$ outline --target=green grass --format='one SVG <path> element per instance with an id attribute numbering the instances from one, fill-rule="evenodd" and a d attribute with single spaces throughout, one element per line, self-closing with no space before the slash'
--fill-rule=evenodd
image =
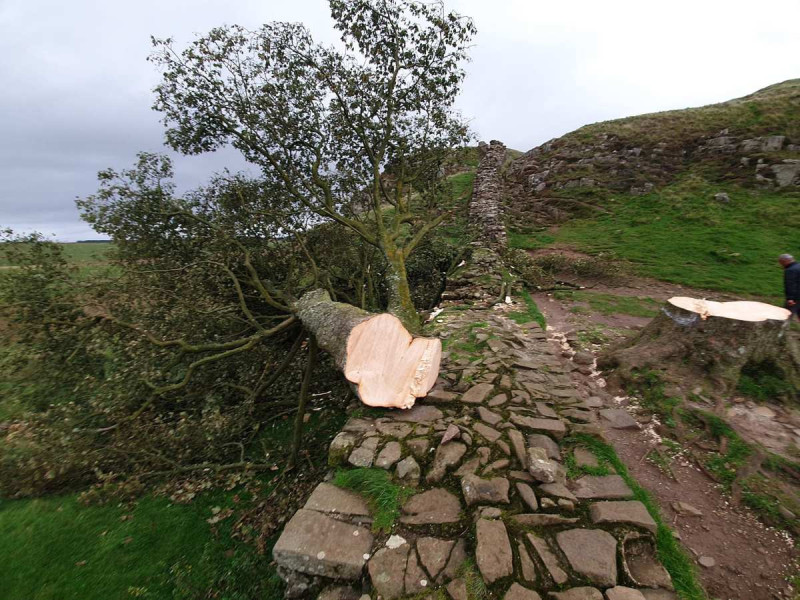
<path id="1" fill-rule="evenodd" d="M 517 311 L 508 313 L 508 317 L 519 324 L 523 324 L 531 322 L 537 322 L 543 330 L 546 329 L 546 320 L 528 291 L 523 289 L 522 292 L 522 296 L 526 306 L 525 311 Z"/>
<path id="2" fill-rule="evenodd" d="M 663 520 L 658 506 L 646 490 L 639 485 L 629 474 L 626 466 L 619 458 L 611 446 L 589 435 L 577 434 L 568 439 L 571 443 L 588 448 L 598 459 L 599 463 L 611 465 L 632 490 L 635 499 L 643 503 L 657 524 L 656 545 L 659 559 L 670 574 L 676 590 L 683 600 L 706 600 L 706 595 L 699 582 L 694 564 L 675 538 L 673 533 Z"/>
<path id="3" fill-rule="evenodd" d="M 622 314 L 640 317 L 652 317 L 656 315 L 661 304 L 651 298 L 640 298 L 633 296 L 624 296 L 605 293 L 581 291 L 558 291 L 553 294 L 556 299 L 588 304 L 591 311 L 606 315 Z"/>
<path id="4" fill-rule="evenodd" d="M 114 246 L 109 242 L 87 243 L 79 243 L 61 243 L 63 249 L 65 258 L 70 262 L 76 265 L 84 265 L 94 263 L 100 263 L 105 261 L 107 252 Z M 14 266 L 9 264 L 0 254 L 0 266 Z"/>
<path id="5" fill-rule="evenodd" d="M 411 490 L 393 483 L 388 472 L 382 469 L 366 468 L 358 468 L 347 470 L 341 470 L 337 472 L 333 482 L 336 486 L 354 491 L 365 498 L 373 511 L 373 530 L 389 532 L 399 515 L 400 505 L 412 494 Z"/>
<path id="6" fill-rule="evenodd" d="M 545 247 L 554 242 L 555 238 L 551 235 L 544 233 L 540 233 L 528 234 L 512 230 L 508 232 L 508 247 L 527 250 L 533 250 Z"/>
<path id="7" fill-rule="evenodd" d="M 464 581 L 467 593 L 467 600 L 485 600 L 488 596 L 488 590 L 484 581 L 477 569 L 475 562 L 471 559 L 467 559 L 459 568 L 458 574 Z"/>
<path id="8" fill-rule="evenodd" d="M 573 452 L 567 453 L 564 463 L 567 473 L 567 477 L 570 479 L 576 479 L 583 475 L 603 476 L 613 474 L 607 463 L 603 463 L 596 466 L 582 465 L 578 466 Z"/>
<path id="9" fill-rule="evenodd" d="M 697 176 L 689 175 L 672 184 L 645 196 L 616 195 L 605 205 L 611 212 L 592 219 L 573 220 L 563 224 L 553 236 L 556 243 L 592 253 L 609 252 L 631 263 L 639 274 L 689 286 L 780 300 L 782 289 L 782 271 L 776 261 L 778 254 L 785 252 L 800 254 L 796 233 L 800 225 L 800 214 L 790 209 L 800 198 L 798 191 L 748 190 L 734 186 L 714 185 Z M 713 201 L 713 193 L 726 191 L 732 199 L 728 205 Z"/>
<path id="10" fill-rule="evenodd" d="M 254 548 L 233 540 L 227 535 L 215 535 L 206 520 L 212 517 L 212 507 L 227 508 L 235 506 L 232 493 L 202 494 L 191 505 L 173 504 L 166 498 L 143 497 L 131 510 L 119 505 L 86 507 L 78 503 L 74 495 L 43 499 L 0 502 L 0 578 L 3 598 L 10 600 L 108 600 L 135 598 L 202 598 L 192 592 L 225 585 L 230 599 L 246 599 L 249 594 L 269 590 L 277 591 L 277 582 L 266 557 L 257 556 Z M 214 526 L 222 531 L 230 528 L 230 518 Z"/>

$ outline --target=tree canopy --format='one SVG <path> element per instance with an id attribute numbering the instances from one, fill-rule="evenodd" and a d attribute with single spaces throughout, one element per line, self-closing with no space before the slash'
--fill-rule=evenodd
<path id="1" fill-rule="evenodd" d="M 349 229 L 386 256 L 390 276 L 389 309 L 414 329 L 418 323 L 407 280 L 406 261 L 425 235 L 442 222 L 447 214 L 415 211 L 415 201 L 441 181 L 440 167 L 448 150 L 468 140 L 468 128 L 452 106 L 465 76 L 462 66 L 475 30 L 472 20 L 446 10 L 441 2 L 423 3 L 406 0 L 330 0 L 331 14 L 342 43 L 335 48 L 317 44 L 303 24 L 270 23 L 253 32 L 238 26 L 217 27 L 179 52 L 171 39 L 153 40 L 155 50 L 150 59 L 162 69 L 163 77 L 156 89 L 155 109 L 163 113 L 168 145 L 186 154 L 206 153 L 231 143 L 250 162 L 261 167 L 267 186 L 313 213 Z"/>

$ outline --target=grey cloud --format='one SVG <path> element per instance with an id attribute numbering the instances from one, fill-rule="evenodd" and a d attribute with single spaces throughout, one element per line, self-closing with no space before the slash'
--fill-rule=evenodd
<path id="1" fill-rule="evenodd" d="M 745 0 L 674 0 L 669 3 L 643 3 L 639 0 L 536 2 L 529 0 L 448 0 L 447 5 L 475 18 L 479 31 L 459 106 L 482 139 L 497 138 L 522 151 L 588 123 L 645 112 L 717 102 L 743 95 L 778 81 L 800 76 L 800 41 L 795 24 L 800 21 L 800 4 L 795 0 L 774 0 L 770 11 L 757 11 Z M 132 166 L 137 151 L 162 151 L 163 128 L 150 106 L 158 72 L 145 60 L 150 50 L 149 36 L 174 36 L 181 44 L 217 25 L 236 22 L 252 29 L 269 20 L 303 21 L 322 42 L 335 43 L 325 0 L 242 0 L 232 3 L 221 0 L 120 0 L 115 2 L 35 0 L 0 0 L 0 123 L 0 225 L 55 233 L 61 239 L 89 238 L 95 235 L 78 217 L 73 198 L 90 194 L 96 189 L 96 171 L 109 167 L 120 169 Z M 236 151 L 228 150 L 203 157 L 174 157 L 178 187 L 186 190 L 203 183 L 214 170 L 248 168 Z"/>

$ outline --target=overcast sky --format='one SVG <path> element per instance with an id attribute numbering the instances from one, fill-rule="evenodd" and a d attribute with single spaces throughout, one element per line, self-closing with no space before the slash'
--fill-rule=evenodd
<path id="1" fill-rule="evenodd" d="M 482 139 L 500 139 L 509 146 L 523 151 L 588 123 L 654 111 L 707 104 L 738 97 L 783 80 L 800 77 L 800 0 L 694 0 L 628 1 L 450 0 L 446 5 L 474 18 L 479 31 L 459 106 Z M 43 231 L 65 241 L 98 237 L 78 216 L 73 199 L 96 191 L 96 171 L 107 167 L 126 168 L 133 164 L 137 150 L 162 151 L 163 128 L 151 106 L 158 75 L 146 58 L 150 51 L 150 35 L 175 38 L 180 44 L 221 24 L 240 24 L 251 29 L 271 20 L 303 21 L 321 41 L 334 41 L 325 0 L 58 0 L 0 0 L 0 227 Z M 176 177 L 181 190 L 198 185 L 214 170 L 246 168 L 234 150 L 201 157 L 176 158 Z"/>

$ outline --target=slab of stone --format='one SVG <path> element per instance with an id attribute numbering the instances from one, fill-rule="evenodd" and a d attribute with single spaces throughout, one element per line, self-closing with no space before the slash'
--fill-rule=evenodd
<path id="1" fill-rule="evenodd" d="M 505 455 L 510 456 L 511 452 L 511 450 L 509 446 L 504 440 L 500 439 L 495 442 L 495 444 Z"/>
<path id="2" fill-rule="evenodd" d="M 376 426 L 375 422 L 371 419 L 355 418 L 350 418 L 343 427 L 343 431 L 357 433 L 366 433 L 375 430 Z"/>
<path id="3" fill-rule="evenodd" d="M 518 541 L 518 555 L 520 559 L 521 574 L 523 580 L 529 583 L 535 583 L 537 579 L 537 572 L 535 564 L 531 558 L 529 553 L 523 541 Z"/>
<path id="4" fill-rule="evenodd" d="M 341 431 L 335 436 L 330 445 L 328 456 L 328 464 L 331 466 L 338 466 L 344 463 L 357 442 L 358 438 L 356 434 L 351 432 Z"/>
<path id="5" fill-rule="evenodd" d="M 361 598 L 361 594 L 353 588 L 349 586 L 328 586 L 318 596 L 317 600 L 358 600 Z"/>
<path id="6" fill-rule="evenodd" d="M 608 422 L 614 429 L 639 429 L 639 425 L 627 411 L 623 409 L 604 409 L 599 411 L 600 416 Z"/>
<path id="7" fill-rule="evenodd" d="M 401 523 L 413 525 L 451 523 L 456 522 L 460 519 L 461 504 L 457 497 L 443 488 L 433 488 L 411 497 L 403 506 L 401 510 L 403 514 L 400 519 Z"/>
<path id="8" fill-rule="evenodd" d="M 577 447 L 574 451 L 574 456 L 577 467 L 599 467 L 599 463 L 595 455 L 590 451 L 581 447 Z"/>
<path id="9" fill-rule="evenodd" d="M 622 545 L 622 564 L 631 581 L 637 586 L 645 588 L 661 588 L 673 591 L 674 587 L 670 575 L 658 559 L 657 552 L 652 536 L 633 533 L 628 533 L 624 539 Z"/>
<path id="10" fill-rule="evenodd" d="M 372 466 L 379 441 L 379 437 L 372 437 L 366 439 L 359 447 L 352 451 L 348 459 L 348 462 L 355 467 L 363 467 L 367 468 Z"/>
<path id="11" fill-rule="evenodd" d="M 417 550 L 421 562 L 431 579 L 435 580 L 445 567 L 455 544 L 455 540 L 447 540 L 430 537 L 422 537 L 417 540 Z"/>
<path id="12" fill-rule="evenodd" d="M 621 476 L 617 475 L 595 476 L 587 475 L 580 478 L 574 482 L 575 486 L 573 491 L 575 496 L 580 499 L 626 499 L 632 497 L 633 493 Z"/>
<path id="13" fill-rule="evenodd" d="M 496 425 L 504 419 L 500 415 L 488 409 L 483 406 L 479 406 L 477 409 L 478 414 L 480 419 L 490 425 Z"/>
<path id="14" fill-rule="evenodd" d="M 671 503 L 673 510 L 677 513 L 682 516 L 694 516 L 698 517 L 702 516 L 702 512 L 698 509 L 692 505 L 684 502 L 677 501 Z"/>
<path id="15" fill-rule="evenodd" d="M 491 442 L 496 442 L 500 438 L 502 434 L 496 430 L 488 426 L 483 423 L 477 423 L 472 426 L 474 431 L 483 437 L 487 440 Z"/>
<path id="16" fill-rule="evenodd" d="M 543 417 L 547 418 L 558 419 L 558 414 L 549 406 L 543 402 L 536 402 L 535 405 L 538 413 Z"/>
<path id="17" fill-rule="evenodd" d="M 475 385 L 462 395 L 461 400 L 463 403 L 479 404 L 483 403 L 490 394 L 491 394 L 495 387 L 492 383 L 481 383 L 476 385 Z"/>
<path id="18" fill-rule="evenodd" d="M 431 445 L 430 439 L 426 437 L 419 437 L 408 440 L 406 444 L 412 454 L 418 459 L 423 459 L 426 455 Z"/>
<path id="19" fill-rule="evenodd" d="M 569 578 L 566 572 L 560 566 L 556 556 L 549 547 L 546 541 L 532 533 L 528 533 L 526 537 L 534 549 L 550 575 L 557 585 L 562 585 L 567 582 Z"/>
<path id="20" fill-rule="evenodd" d="M 547 452 L 549 458 L 556 460 L 560 460 L 561 456 L 559 446 L 552 438 L 547 435 L 541 434 L 529 434 L 527 437 L 528 445 L 532 447 L 537 447 L 544 448 Z"/>
<path id="21" fill-rule="evenodd" d="M 453 474 L 457 477 L 463 477 L 467 475 L 475 474 L 481 465 L 481 461 L 479 457 L 474 457 L 469 460 L 463 463 Z"/>
<path id="22" fill-rule="evenodd" d="M 588 410 L 584 410 L 579 408 L 570 408 L 572 409 L 563 410 L 562 415 L 580 423 L 590 423 L 595 422 L 596 418 L 594 413 Z"/>
<path id="23" fill-rule="evenodd" d="M 376 423 L 376 428 L 382 435 L 402 439 L 408 436 L 412 430 L 412 426 L 407 423 L 399 423 L 392 421 L 388 422 L 380 422 Z"/>
<path id="24" fill-rule="evenodd" d="M 418 594 L 426 589 L 429 583 L 428 576 L 423 570 L 419 563 L 418 556 L 416 552 L 412 549 L 409 554 L 404 580 L 405 584 L 405 595 L 411 595 Z"/>
<path id="25" fill-rule="evenodd" d="M 355 493 L 338 487 L 328 483 L 321 483 L 314 490 L 308 499 L 303 508 L 320 512 L 360 516 L 370 516 L 370 511 L 366 503 L 362 497 Z"/>
<path id="26" fill-rule="evenodd" d="M 590 515 L 593 523 L 597 524 L 618 523 L 628 524 L 643 528 L 655 533 L 657 529 L 657 525 L 642 502 L 636 501 L 608 501 L 606 502 L 598 502 L 591 505 L 590 510 Z"/>
<path id="27" fill-rule="evenodd" d="M 465 444 L 458 442 L 452 442 L 439 446 L 436 451 L 432 466 L 426 477 L 427 483 L 436 483 L 441 481 L 448 469 L 459 464 L 467 448 Z"/>
<path id="28" fill-rule="evenodd" d="M 467 590 L 465 582 L 463 579 L 459 578 L 454 580 L 448 584 L 446 588 L 448 593 L 453 600 L 468 600 Z"/>
<path id="29" fill-rule="evenodd" d="M 393 418 L 397 421 L 416 423 L 430 423 L 440 419 L 444 416 L 441 410 L 433 406 L 420 404 L 417 404 L 410 409 L 396 413 Z"/>
<path id="30" fill-rule="evenodd" d="M 514 454 L 520 462 L 523 469 L 527 468 L 527 455 L 524 437 L 522 433 L 515 429 L 510 429 L 507 431 Z"/>
<path id="31" fill-rule="evenodd" d="M 445 444 L 449 442 L 454 439 L 457 439 L 461 437 L 461 432 L 458 426 L 452 423 L 448 425 L 448 426 L 441 440 L 440 444 Z"/>
<path id="32" fill-rule="evenodd" d="M 375 461 L 375 466 L 379 468 L 390 469 L 394 464 L 400 460 L 402 452 L 399 442 L 395 441 L 390 441 L 383 448 L 378 455 Z"/>
<path id="33" fill-rule="evenodd" d="M 528 473 L 524 471 L 514 470 L 509 471 L 509 476 L 514 479 L 522 481 L 529 483 L 535 483 L 533 477 Z"/>
<path id="34" fill-rule="evenodd" d="M 638 590 L 631 588 L 622 586 L 618 586 L 605 591 L 607 600 L 646 600 L 645 596 Z"/>
<path id="35" fill-rule="evenodd" d="M 573 569 L 593 583 L 605 587 L 617 585 L 617 543 L 615 538 L 607 532 L 602 530 L 577 529 L 559 532 L 556 536 L 557 542 Z"/>
<path id="36" fill-rule="evenodd" d="M 455 401 L 458 397 L 458 393 L 442 390 L 438 390 L 434 389 L 429 392 L 426 397 L 426 402 L 441 403 L 445 403 Z"/>
<path id="37" fill-rule="evenodd" d="M 396 470 L 398 478 L 405 483 L 415 486 L 418 485 L 421 474 L 421 468 L 413 456 L 407 456 L 406 458 L 397 463 Z"/>
<path id="38" fill-rule="evenodd" d="M 382 548 L 373 555 L 368 564 L 368 571 L 373 587 L 381 597 L 390 600 L 403 596 L 405 588 L 405 575 L 410 548 L 411 547 L 406 543 L 397 548 Z"/>
<path id="39" fill-rule="evenodd" d="M 476 524 L 476 535 L 477 543 L 475 556 L 477 565 L 486 583 L 490 584 L 499 579 L 513 574 L 513 554 L 505 526 L 502 521 L 481 519 Z"/>
<path id="40" fill-rule="evenodd" d="M 585 403 L 588 408 L 602 408 L 605 404 L 603 399 L 597 396 L 592 396 L 587 399 Z"/>
<path id="41" fill-rule="evenodd" d="M 499 507 L 491 506 L 485 506 L 477 509 L 474 514 L 474 520 L 476 521 L 481 518 L 492 519 L 496 519 L 502 517 L 502 511 Z"/>
<path id="42" fill-rule="evenodd" d="M 563 525 L 574 524 L 578 522 L 579 518 L 571 518 L 562 516 L 558 514 L 544 513 L 522 513 L 511 516 L 511 520 L 524 527 L 539 527 Z"/>
<path id="43" fill-rule="evenodd" d="M 603 600 L 603 596 L 601 592 L 594 588 L 590 587 L 578 587 L 576 588 L 572 588 L 563 592 L 551 592 L 549 595 L 550 600 Z"/>
<path id="44" fill-rule="evenodd" d="M 451 580 L 457 576 L 467 558 L 465 539 L 458 539 L 450 554 L 447 564 L 436 579 L 436 584 L 439 585 Z"/>
<path id="45" fill-rule="evenodd" d="M 490 464 L 484 469 L 483 474 L 485 476 L 494 471 L 499 470 L 503 470 L 507 468 L 510 463 L 509 459 L 500 459 L 495 461 Z"/>
<path id="46" fill-rule="evenodd" d="M 518 414 L 512 414 L 510 421 L 520 427 L 531 430 L 535 432 L 551 435 L 557 439 L 561 439 L 566 433 L 567 429 L 565 424 L 562 420 L 530 417 Z"/>
<path id="47" fill-rule="evenodd" d="M 495 407 L 505 405 L 508 401 L 508 396 L 504 393 L 494 396 L 488 403 L 488 407 Z"/>
<path id="48" fill-rule="evenodd" d="M 536 592 L 522 586 L 515 581 L 503 597 L 503 600 L 541 600 L 540 595 Z"/>
<path id="49" fill-rule="evenodd" d="M 529 485 L 521 482 L 516 482 L 515 485 L 518 493 L 527 507 L 533 511 L 537 511 L 539 507 L 534 491 Z"/>
<path id="50" fill-rule="evenodd" d="M 373 538 L 369 529 L 342 522 L 312 510 L 301 509 L 289 520 L 273 550 L 273 556 L 277 564 L 286 569 L 312 575 L 344 580 L 359 580 L 366 561 L 365 556 L 371 552 Z"/>
<path id="51" fill-rule="evenodd" d="M 467 506 L 489 503 L 493 504 L 500 503 L 509 504 L 509 499 L 508 494 L 510 485 L 508 479 L 500 477 L 488 479 L 483 479 L 475 475 L 467 475 L 461 479 L 462 494 L 463 493 Z"/>
<path id="52" fill-rule="evenodd" d="M 554 461 L 549 459 L 545 449 L 537 447 L 530 447 L 527 451 L 527 467 L 528 471 L 535 480 L 546 484 L 556 482 L 560 469 L 560 465 Z"/>

